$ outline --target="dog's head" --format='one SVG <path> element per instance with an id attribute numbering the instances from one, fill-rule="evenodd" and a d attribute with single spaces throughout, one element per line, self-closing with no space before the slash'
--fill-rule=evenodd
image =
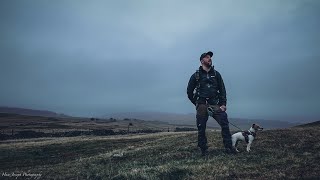
<path id="1" fill-rule="evenodd" d="M 263 127 L 259 126 L 261 125 L 256 124 L 252 124 L 252 128 L 256 131 L 261 130 L 263 130 Z"/>

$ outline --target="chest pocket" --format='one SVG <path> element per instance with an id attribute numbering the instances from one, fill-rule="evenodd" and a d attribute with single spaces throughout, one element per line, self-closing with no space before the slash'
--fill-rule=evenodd
<path id="1" fill-rule="evenodd" d="M 213 88 L 214 86 L 214 88 L 218 87 L 218 83 L 216 77 L 213 73 L 211 74 L 204 74 L 206 73 L 202 74 L 201 81 L 201 85 L 202 85 L 208 88 Z"/>

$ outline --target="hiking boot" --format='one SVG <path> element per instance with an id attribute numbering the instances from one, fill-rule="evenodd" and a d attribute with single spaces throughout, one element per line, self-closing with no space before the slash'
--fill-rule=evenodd
<path id="1" fill-rule="evenodd" d="M 201 148 L 201 156 L 205 156 L 208 155 L 208 146 L 204 146 L 206 147 Z"/>
<path id="2" fill-rule="evenodd" d="M 206 149 L 201 149 L 201 156 L 207 156 L 208 154 L 208 150 Z"/>

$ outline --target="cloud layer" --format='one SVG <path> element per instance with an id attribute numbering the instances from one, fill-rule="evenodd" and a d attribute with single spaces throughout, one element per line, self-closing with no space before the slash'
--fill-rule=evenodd
<path id="1" fill-rule="evenodd" d="M 222 74 L 227 90 L 229 116 L 234 117 L 275 119 L 284 118 L 319 118 L 320 86 L 317 79 L 320 74 L 318 70 L 320 63 L 319 9 L 320 5 L 319 1 L 201 1 L 91 1 L 32 1 L 0 1 L 0 18 L 2 25 L 0 32 L 0 80 L 1 84 L 0 105 L 52 110 L 72 115 L 87 116 L 97 116 L 113 112 L 144 111 L 152 111 L 186 113 L 194 112 L 194 108 L 186 97 L 186 87 L 190 76 L 199 66 L 199 57 L 201 53 L 210 50 L 214 51 L 214 66 Z"/>

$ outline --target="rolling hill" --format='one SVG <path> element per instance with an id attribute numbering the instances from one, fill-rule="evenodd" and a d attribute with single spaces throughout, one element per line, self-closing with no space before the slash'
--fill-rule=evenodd
<path id="1" fill-rule="evenodd" d="M 318 179 L 320 175 L 320 131 L 319 126 L 310 125 L 305 127 L 270 130 L 259 132 L 252 145 L 250 154 L 245 151 L 244 143 L 239 144 L 240 153 L 233 155 L 224 154 L 220 132 L 212 131 L 207 131 L 209 150 L 208 156 L 201 157 L 197 145 L 197 132 L 168 132 L 140 135 L 127 135 L 100 137 L 85 136 L 77 137 L 48 138 L 13 140 L 0 141 L 0 169 L 2 174 L 2 179 L 13 179 L 10 176 L 13 172 L 17 174 L 29 173 L 40 179 L 153 179 L 193 179 L 197 180 L 206 179 Z"/>
<path id="2" fill-rule="evenodd" d="M 183 125 L 195 126 L 196 122 L 195 119 L 196 115 L 192 113 L 186 114 L 171 113 L 153 112 L 124 112 L 122 113 L 113 113 L 108 115 L 102 116 L 105 118 L 121 118 L 119 119 L 131 117 L 129 118 L 135 118 L 145 120 L 153 120 L 160 121 L 172 124 Z M 253 119 L 233 118 L 229 118 L 229 121 L 242 129 L 247 129 L 254 123 L 259 124 L 265 128 L 268 129 L 286 128 L 291 127 L 298 125 L 299 125 L 299 123 L 295 123 L 284 121 L 275 120 Z M 210 117 L 207 123 L 208 128 L 209 127 L 216 128 L 220 128 L 220 127 L 216 121 L 211 117 Z M 236 128 L 231 125 L 230 128 Z"/>
<path id="3" fill-rule="evenodd" d="M 314 122 L 308 123 L 296 126 L 294 127 L 320 127 L 320 121 L 316 121 Z"/>
<path id="4" fill-rule="evenodd" d="M 46 110 L 38 110 L 23 108 L 14 107 L 10 107 L 0 106 L 0 113 L 7 113 L 16 114 L 25 115 L 36 116 L 53 117 L 70 117 L 66 115 L 61 113 L 58 113 Z"/>

